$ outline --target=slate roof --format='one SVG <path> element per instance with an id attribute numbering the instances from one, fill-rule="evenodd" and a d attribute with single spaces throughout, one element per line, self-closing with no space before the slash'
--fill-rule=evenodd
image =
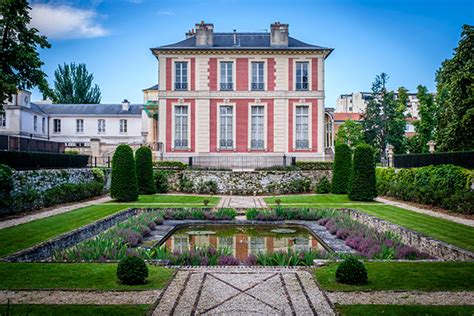
<path id="1" fill-rule="evenodd" d="M 41 109 L 45 113 L 51 115 L 94 115 L 98 116 L 119 115 L 141 115 L 143 105 L 139 104 L 130 104 L 129 111 L 122 111 L 122 104 L 41 104 L 37 105 L 31 102 L 32 107 L 34 105 Z"/>
<path id="2" fill-rule="evenodd" d="M 159 89 L 159 85 L 157 84 L 154 85 L 146 89 L 143 89 L 143 91 L 152 90 L 157 90 Z"/>
<path id="3" fill-rule="evenodd" d="M 214 49 L 240 49 L 283 50 L 326 50 L 331 51 L 333 49 L 306 43 L 289 36 L 289 40 L 288 47 L 272 47 L 270 44 L 270 33 L 264 32 L 258 33 L 235 33 L 237 46 L 234 46 L 234 33 L 213 33 L 213 47 L 196 47 L 196 36 L 194 36 L 173 44 L 161 46 L 153 49 L 160 50 L 191 49 L 205 50 Z"/>

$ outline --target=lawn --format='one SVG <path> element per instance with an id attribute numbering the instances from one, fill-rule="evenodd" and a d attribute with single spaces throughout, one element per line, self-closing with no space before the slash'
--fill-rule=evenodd
<path id="1" fill-rule="evenodd" d="M 286 196 L 276 197 L 281 199 L 282 205 L 286 207 L 313 208 L 353 208 L 393 223 L 413 230 L 430 237 L 452 244 L 470 251 L 474 251 L 474 228 L 444 219 L 438 218 L 397 207 L 374 202 L 364 203 L 349 201 L 346 195 L 340 195 L 328 194 L 326 195 L 312 195 Z M 274 203 L 274 198 L 266 198 L 267 203 Z"/>
<path id="2" fill-rule="evenodd" d="M 12 315 L 47 316 L 92 315 L 101 315 L 131 316 L 146 315 L 150 307 L 149 305 L 10 305 L 7 310 L 7 305 L 0 305 L 0 315 Z"/>
<path id="3" fill-rule="evenodd" d="M 391 316 L 410 315 L 423 315 L 438 316 L 442 315 L 457 316 L 472 316 L 474 313 L 474 306 L 432 306 L 410 305 L 337 305 L 336 307 L 340 314 L 350 316 L 383 315 Z"/>
<path id="4" fill-rule="evenodd" d="M 209 200 L 208 206 L 214 206 L 218 203 L 220 198 L 215 196 L 197 196 L 175 195 L 140 195 L 138 200 L 133 202 L 124 203 L 120 203 L 127 206 L 134 205 L 139 207 L 148 204 L 150 204 L 155 207 L 163 206 L 166 207 L 184 207 L 203 206 L 203 202 L 205 199 Z M 105 204 L 115 204 L 113 205 L 120 204 L 115 201 L 110 201 Z"/>
<path id="5" fill-rule="evenodd" d="M 368 271 L 369 281 L 368 285 L 358 286 L 354 286 L 336 283 L 335 274 L 337 264 L 331 264 L 325 267 L 316 268 L 315 271 L 316 278 L 323 288 L 330 291 L 382 291 L 391 290 L 410 291 L 414 290 L 425 291 L 474 291 L 474 262 L 371 262 L 367 262 L 365 265 Z"/>
<path id="6" fill-rule="evenodd" d="M 73 211 L 37 220 L 20 225 L 3 229 L 0 230 L 0 257 L 8 255 L 25 248 L 29 247 L 46 240 L 64 233 L 91 223 L 95 221 L 118 212 L 129 207 L 125 205 L 103 205 L 96 205 L 78 209 Z"/>
<path id="7" fill-rule="evenodd" d="M 137 290 L 156 289 L 163 288 L 172 277 L 174 270 L 166 268 L 149 265 L 149 272 L 148 283 L 143 285 L 131 286 L 123 285 L 119 283 L 116 275 L 117 264 L 113 263 L 0 263 L 0 289 L 72 289 L 117 290 Z"/>

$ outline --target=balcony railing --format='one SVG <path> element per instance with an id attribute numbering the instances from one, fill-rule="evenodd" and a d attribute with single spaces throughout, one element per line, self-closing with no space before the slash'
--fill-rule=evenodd
<path id="1" fill-rule="evenodd" d="M 308 89 L 308 83 L 306 82 L 298 83 L 297 81 L 296 86 L 296 90 L 301 91 L 307 91 Z"/>
<path id="2" fill-rule="evenodd" d="M 220 83 L 220 90 L 223 91 L 232 91 L 233 89 L 233 83 Z"/>
<path id="3" fill-rule="evenodd" d="M 180 91 L 187 90 L 188 88 L 188 84 L 186 83 L 175 83 L 175 90 Z"/>
<path id="4" fill-rule="evenodd" d="M 174 143 L 174 148 L 177 149 L 187 149 L 188 147 L 188 140 L 184 139 L 185 140 L 175 140 Z"/>
<path id="5" fill-rule="evenodd" d="M 308 149 L 309 147 L 309 141 L 307 140 L 296 140 L 295 145 L 296 145 L 296 149 Z"/>
<path id="6" fill-rule="evenodd" d="M 219 144 L 221 149 L 229 149 L 233 148 L 233 140 L 231 139 L 221 139 Z"/>
<path id="7" fill-rule="evenodd" d="M 251 140 L 251 149 L 264 149 L 264 140 Z"/>
<path id="8" fill-rule="evenodd" d="M 251 86 L 251 90 L 256 91 L 260 91 L 264 90 L 264 83 L 252 83 Z"/>

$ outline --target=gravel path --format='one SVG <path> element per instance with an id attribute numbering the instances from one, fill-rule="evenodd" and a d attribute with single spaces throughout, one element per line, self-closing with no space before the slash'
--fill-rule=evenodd
<path id="1" fill-rule="evenodd" d="M 15 218 L 10 220 L 0 221 L 0 229 L 2 229 L 22 224 L 36 220 L 64 213 L 80 208 L 99 204 L 113 200 L 108 196 L 105 197 L 102 197 L 97 199 L 91 200 L 84 202 L 72 204 L 65 206 L 54 208 L 46 211 L 24 216 L 23 217 Z"/>
<path id="2" fill-rule="evenodd" d="M 162 290 L 134 291 L 72 291 L 50 290 L 22 291 L 14 291 L 2 290 L 0 293 L 0 304 L 6 304 L 8 300 L 13 304 L 72 304 L 107 305 L 123 305 L 152 304 L 156 301 Z"/>
<path id="3" fill-rule="evenodd" d="M 431 216 L 448 220 L 458 223 L 466 225 L 474 228 L 474 220 L 467 219 L 459 217 L 453 216 L 447 214 L 426 209 L 420 208 L 404 203 L 390 200 L 378 197 L 375 201 L 394 206 L 402 208 L 419 213 L 425 214 Z"/>
<path id="4" fill-rule="evenodd" d="M 474 292 L 426 292 L 408 291 L 404 292 L 394 291 L 378 291 L 374 292 L 328 292 L 327 294 L 330 300 L 335 304 L 348 305 L 362 304 L 365 305 L 371 304 L 392 305 L 474 305 Z"/>

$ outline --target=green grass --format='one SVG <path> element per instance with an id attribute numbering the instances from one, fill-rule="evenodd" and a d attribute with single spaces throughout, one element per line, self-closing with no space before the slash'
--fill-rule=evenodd
<path id="1" fill-rule="evenodd" d="M 45 316 L 49 316 L 86 315 L 98 315 L 131 316 L 146 315 L 150 307 L 149 305 L 10 305 L 7 313 L 7 305 L 0 305 L 0 315 L 9 315 L 16 316 L 14 315 Z"/>
<path id="2" fill-rule="evenodd" d="M 368 285 L 355 286 L 337 283 L 335 279 L 335 275 L 337 264 L 331 264 L 325 267 L 315 268 L 315 274 L 318 281 L 324 289 L 331 291 L 375 291 L 398 290 L 409 291 L 413 290 L 426 291 L 474 291 L 474 262 L 376 262 L 366 262 L 365 265 L 368 271 L 369 281 Z"/>
<path id="3" fill-rule="evenodd" d="M 149 265 L 149 276 L 146 284 L 142 285 L 132 286 L 123 285 L 119 283 L 116 275 L 117 264 L 113 263 L 0 263 L 0 289 L 83 289 L 106 290 L 135 290 L 156 289 L 163 288 L 172 277 L 173 270 L 171 269 Z"/>
<path id="4" fill-rule="evenodd" d="M 418 315 L 422 315 L 426 316 L 430 315 L 435 316 L 441 315 L 452 316 L 472 316 L 474 313 L 474 306 L 433 306 L 411 305 L 337 305 L 336 308 L 340 313 L 342 315 L 352 316 L 383 315 L 391 316 Z"/>
<path id="5" fill-rule="evenodd" d="M 208 206 L 215 206 L 218 202 L 220 198 L 213 196 L 197 196 L 175 195 L 140 195 L 138 200 L 133 202 L 123 203 L 119 203 L 121 204 L 143 206 L 142 204 L 157 204 L 155 206 L 163 205 L 176 207 L 197 206 L 203 206 L 203 202 L 205 199 L 209 200 Z M 114 201 L 110 201 L 105 204 L 119 204 L 118 202 Z"/>
<path id="6" fill-rule="evenodd" d="M 20 250 L 31 246 L 56 236 L 91 223 L 95 221 L 118 212 L 129 207 L 125 205 L 108 205 L 102 204 L 81 208 L 76 210 L 42 219 L 37 220 L 20 225 L 3 229 L 0 230 L 0 257 L 8 255 Z"/>

